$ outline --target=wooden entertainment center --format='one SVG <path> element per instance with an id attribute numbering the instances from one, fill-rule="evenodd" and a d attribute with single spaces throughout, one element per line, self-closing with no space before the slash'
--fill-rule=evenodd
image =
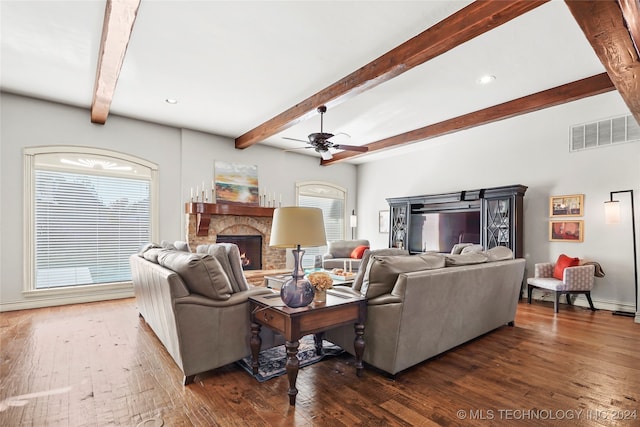
<path id="1" fill-rule="evenodd" d="M 482 244 L 487 249 L 497 246 L 506 246 L 513 250 L 515 257 L 523 257 L 523 197 L 528 187 L 521 185 L 507 186 L 420 196 L 390 198 L 386 199 L 390 206 L 389 247 L 404 248 L 414 253 L 430 250 L 450 250 L 451 244 L 469 242 Z"/>

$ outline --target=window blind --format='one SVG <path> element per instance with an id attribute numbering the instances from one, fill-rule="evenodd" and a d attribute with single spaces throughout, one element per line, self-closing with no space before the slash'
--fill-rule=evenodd
<path id="1" fill-rule="evenodd" d="M 128 258 L 144 244 L 151 240 L 150 181 L 146 179 L 138 179 L 44 170 L 35 170 L 35 259 L 36 289 L 66 286 L 113 283 L 132 280 Z"/>
<path id="2" fill-rule="evenodd" d="M 327 241 L 341 240 L 344 239 L 345 220 L 344 217 L 344 200 L 339 199 L 300 195 L 298 201 L 299 206 L 322 208 Z M 321 247 L 305 248 L 305 253 L 302 264 L 304 268 L 309 268 L 314 266 L 314 260 L 317 255 L 321 256 L 327 252 L 327 245 Z"/>

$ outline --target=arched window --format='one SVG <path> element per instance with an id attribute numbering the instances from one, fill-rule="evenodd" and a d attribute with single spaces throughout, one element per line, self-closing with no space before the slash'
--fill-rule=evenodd
<path id="1" fill-rule="evenodd" d="M 346 224 L 345 220 L 346 216 L 346 189 L 326 182 L 311 181 L 311 182 L 296 183 L 296 197 L 298 206 L 317 207 L 322 209 L 327 240 L 329 242 L 337 240 L 343 240 L 345 236 Z M 327 250 L 326 246 L 311 248 L 305 248 L 305 255 L 303 261 L 304 268 L 312 267 L 315 262 L 316 256 L 322 256 Z"/>
<path id="2" fill-rule="evenodd" d="M 144 160 L 113 151 L 82 147 L 64 146 L 25 148 L 25 243 L 26 251 L 25 288 L 26 292 L 75 288 L 89 291 L 97 286 L 107 287 L 132 281 L 128 258 L 144 244 L 155 240 L 153 213 L 156 201 L 155 190 L 157 166 Z"/>

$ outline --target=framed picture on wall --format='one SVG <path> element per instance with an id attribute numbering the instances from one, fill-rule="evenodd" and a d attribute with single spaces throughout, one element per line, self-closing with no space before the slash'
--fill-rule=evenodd
<path id="1" fill-rule="evenodd" d="M 551 220 L 549 223 L 549 240 L 559 242 L 583 242 L 584 238 L 584 220 L 575 220 L 559 221 Z"/>
<path id="2" fill-rule="evenodd" d="M 383 210 L 385 211 L 379 211 L 379 233 L 388 233 L 389 231 L 389 225 L 390 219 L 388 210 Z"/>
<path id="3" fill-rule="evenodd" d="M 550 217 L 584 216 L 584 195 L 582 194 L 573 195 L 551 196 L 550 199 Z"/>

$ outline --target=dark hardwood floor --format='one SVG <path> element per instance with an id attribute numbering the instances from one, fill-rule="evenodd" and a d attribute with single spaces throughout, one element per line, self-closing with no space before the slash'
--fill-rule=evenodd
<path id="1" fill-rule="evenodd" d="M 592 312 L 584 308 L 563 306 L 556 316 L 550 303 L 519 304 L 515 327 L 506 326 L 396 375 L 395 380 L 367 366 L 361 378 L 355 376 L 352 357 L 345 354 L 299 370 L 297 407 L 289 407 L 286 375 L 260 384 L 234 363 L 197 377 L 193 385 L 182 387 L 182 374 L 143 320 L 138 317 L 134 299 L 49 308 L 0 313 L 0 426 L 52 425 L 71 426 L 145 425 L 186 426 L 386 426 L 527 425 L 640 426 L 640 325 L 629 318 L 614 316 L 609 311 Z"/>

